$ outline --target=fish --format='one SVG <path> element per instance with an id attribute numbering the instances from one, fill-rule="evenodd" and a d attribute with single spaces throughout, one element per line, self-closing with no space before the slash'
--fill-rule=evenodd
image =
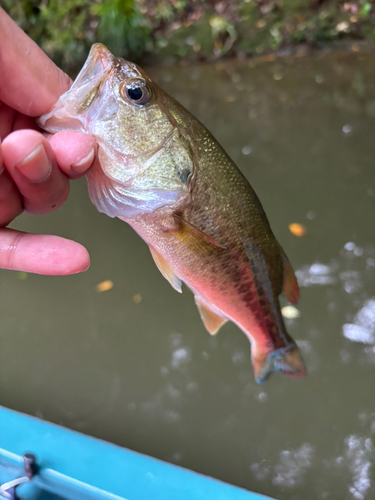
<path id="1" fill-rule="evenodd" d="M 235 323 L 249 338 L 255 381 L 261 384 L 276 370 L 294 378 L 306 375 L 306 368 L 297 345 L 286 331 L 278 298 L 282 293 L 294 305 L 299 297 L 298 284 L 291 265 L 272 231 L 266 215 L 258 198 L 248 181 L 221 146 L 200 121 L 156 84 L 138 65 L 115 56 L 102 44 L 94 44 L 83 67 L 69 90 L 59 98 L 52 110 L 39 118 L 39 126 L 53 134 L 62 130 L 77 130 L 93 135 L 98 145 L 97 157 L 87 175 L 89 197 L 98 210 L 112 218 L 117 217 L 129 224 L 147 244 L 158 269 L 176 291 L 181 292 L 182 282 L 192 291 L 205 328 L 213 335 L 228 321 Z"/>

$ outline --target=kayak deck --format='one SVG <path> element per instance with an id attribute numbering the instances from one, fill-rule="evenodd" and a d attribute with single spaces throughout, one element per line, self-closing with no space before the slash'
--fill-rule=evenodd
<path id="1" fill-rule="evenodd" d="M 25 475 L 22 456 L 26 453 L 32 453 L 36 458 L 38 473 L 28 482 L 16 487 L 16 495 L 25 500 L 208 500 L 267 500 L 263 495 L 253 493 L 217 480 L 133 451 L 67 429 L 5 408 L 0 406 L 0 485 Z M 8 497 L 0 495 L 1 500 Z"/>

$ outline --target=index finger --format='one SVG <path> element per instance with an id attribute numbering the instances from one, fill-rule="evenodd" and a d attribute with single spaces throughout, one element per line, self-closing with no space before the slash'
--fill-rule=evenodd
<path id="1" fill-rule="evenodd" d="M 50 275 L 64 275 L 75 274 L 87 270 L 90 264 L 90 259 L 87 250 L 77 242 L 56 236 L 48 235 L 39 235 L 24 233 L 10 229 L 0 228 L 0 268 L 12 270 L 18 270 L 32 273 Z"/>
<path id="2" fill-rule="evenodd" d="M 29 116 L 35 117 L 49 111 L 61 94 L 68 90 L 71 84 L 70 78 L 55 65 L 36 43 L 32 41 L 0 7 L 0 31 L 1 35 L 0 54 L 0 100 L 16 110 Z"/>

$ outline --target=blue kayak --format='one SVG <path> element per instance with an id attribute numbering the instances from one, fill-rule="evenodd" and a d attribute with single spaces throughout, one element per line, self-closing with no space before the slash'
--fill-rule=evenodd
<path id="1" fill-rule="evenodd" d="M 5 408 L 0 407 L 0 499 L 25 500 L 233 500 L 270 500 L 268 497 L 239 488 L 220 481 L 139 453 L 67 429 Z"/>

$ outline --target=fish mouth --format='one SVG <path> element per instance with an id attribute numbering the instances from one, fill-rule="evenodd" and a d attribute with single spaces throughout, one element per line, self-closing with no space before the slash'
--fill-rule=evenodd
<path id="1" fill-rule="evenodd" d="M 88 56 L 82 68 L 74 82 L 70 90 L 73 90 L 85 86 L 89 83 L 98 80 L 102 80 L 105 75 L 111 69 L 114 58 L 112 54 L 107 48 L 106 46 L 100 43 L 95 43 L 91 48 Z"/>
<path id="2" fill-rule="evenodd" d="M 88 56 L 81 70 L 68 91 L 60 97 L 50 112 L 43 115 L 37 120 L 38 125 L 48 132 L 53 133 L 70 129 L 86 132 L 87 120 L 84 116 L 84 112 L 89 108 L 95 97 L 101 84 L 107 79 L 113 68 L 115 58 L 105 45 L 96 42 L 91 48 Z"/>

